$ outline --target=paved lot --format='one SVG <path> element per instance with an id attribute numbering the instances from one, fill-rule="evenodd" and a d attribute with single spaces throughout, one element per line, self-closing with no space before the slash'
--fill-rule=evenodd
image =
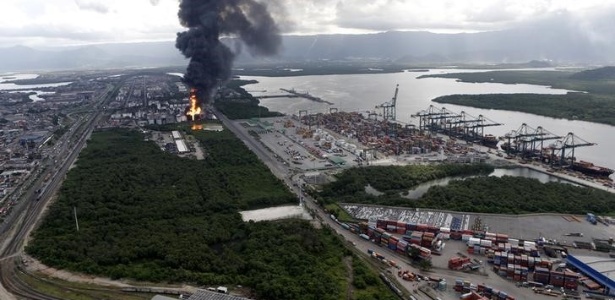
<path id="1" fill-rule="evenodd" d="M 573 241 L 591 242 L 592 238 L 607 239 L 615 236 L 615 227 L 601 224 L 593 225 L 585 220 L 583 216 L 570 217 L 570 215 L 552 214 L 511 215 L 478 214 L 447 211 L 429 210 L 422 209 L 418 210 L 406 208 L 373 206 L 356 204 L 342 204 L 341 206 L 351 215 L 357 219 L 378 220 L 376 219 L 395 220 L 410 223 L 424 224 L 442 227 L 466 229 L 471 228 L 477 218 L 479 217 L 489 232 L 508 234 L 511 238 L 530 240 L 534 240 L 540 237 L 559 241 L 571 245 Z M 564 236 L 569 233 L 583 233 L 583 237 L 576 237 Z"/>
<path id="2" fill-rule="evenodd" d="M 393 207 L 384 207 L 355 204 L 341 204 L 341 206 L 355 218 L 360 219 L 376 220 L 380 219 L 385 220 L 395 220 L 408 223 L 422 224 L 426 224 L 438 227 L 445 227 L 460 230 L 466 230 L 470 228 L 471 224 L 471 219 L 469 214 L 454 212 L 449 212 Z"/>
<path id="3" fill-rule="evenodd" d="M 356 155 L 346 150 L 342 150 L 342 153 L 327 153 L 325 150 L 318 147 L 318 142 L 310 136 L 304 138 L 302 134 L 296 130 L 299 128 L 303 128 L 307 129 L 308 127 L 289 117 L 278 117 L 262 119 L 272 125 L 272 131 L 264 131 L 259 126 L 247 127 L 250 122 L 243 120 L 238 122 L 242 124 L 246 131 L 251 130 L 258 132 L 261 142 L 274 152 L 278 157 L 290 167 L 304 171 L 309 170 L 335 169 L 336 167 L 330 160 L 316 155 L 314 150 L 318 150 L 327 156 L 336 156 L 344 160 L 346 164 L 338 167 L 351 167 L 357 165 L 356 159 Z M 293 125 L 287 127 L 288 123 Z"/>
<path id="4" fill-rule="evenodd" d="M 581 222 L 567 221 L 561 215 L 521 216 L 506 216 L 482 215 L 430 210 L 423 210 L 419 211 L 395 208 L 367 209 L 355 205 L 351 210 L 361 214 L 366 218 L 383 216 L 396 217 L 407 222 L 426 223 L 442 227 L 453 227 L 455 218 L 459 219 L 459 228 L 467 228 L 472 225 L 476 217 L 480 216 L 491 232 L 506 233 L 513 237 L 536 237 L 540 234 L 548 238 L 557 238 L 568 232 L 584 232 L 586 239 L 593 235 L 597 237 L 608 236 L 609 228 L 602 225 L 590 225 L 580 216 Z M 305 145 L 313 145 L 314 140 L 309 138 L 297 138 L 296 134 L 292 134 L 292 128 L 284 134 L 275 131 L 284 128 L 282 121 L 282 117 L 279 122 L 269 120 L 274 124 L 272 132 L 260 134 L 261 142 L 269 148 L 273 153 L 266 151 L 257 151 L 259 155 L 272 169 L 280 178 L 288 179 L 289 168 L 295 168 L 300 171 L 319 167 L 318 163 L 324 163 L 316 159 L 312 161 Z M 445 291 L 437 291 L 437 296 L 443 299 L 459 299 L 459 295 L 452 290 L 456 278 L 462 278 L 476 284 L 485 284 L 508 293 L 517 299 L 555 299 L 551 297 L 535 294 L 529 289 L 516 287 L 513 282 L 504 279 L 492 272 L 488 266 L 482 270 L 484 274 L 466 273 L 448 270 L 447 265 L 448 259 L 459 252 L 467 253 L 465 244 L 459 241 L 448 241 L 442 256 L 433 256 L 434 268 L 430 273 L 423 274 L 446 278 L 449 288 Z M 364 254 L 369 248 L 381 252 L 386 258 L 396 260 L 403 268 L 415 272 L 419 271 L 409 265 L 407 257 L 402 256 L 362 239 L 334 223 L 320 211 L 316 210 L 320 219 L 332 226 L 345 239 L 352 242 Z M 249 129 L 238 125 L 243 121 L 235 121 L 232 128 L 236 131 L 242 131 L 241 138 L 251 148 L 260 148 L 261 144 L 246 134 Z M 287 161 L 286 167 L 281 167 L 283 161 L 293 159 L 292 154 L 285 151 L 292 149 L 298 151 L 298 156 L 306 156 L 300 164 L 292 165 Z M 400 285 L 411 291 L 416 289 L 421 283 L 403 281 L 394 275 Z M 313 206 L 312 200 L 308 196 L 305 203 L 309 206 Z M 470 257 L 485 261 L 485 257 L 469 255 Z M 389 268 L 392 274 L 397 275 L 397 269 Z M 418 299 L 428 299 L 425 295 L 418 294 Z M 584 250 L 572 250 L 572 254 Z M 274 154 L 278 156 L 277 160 L 272 158 Z M 297 192 L 297 187 L 289 187 Z M 310 167 L 312 162 L 315 166 Z"/>

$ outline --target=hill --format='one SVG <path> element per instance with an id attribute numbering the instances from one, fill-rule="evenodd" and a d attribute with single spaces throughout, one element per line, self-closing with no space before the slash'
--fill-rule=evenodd
<path id="1" fill-rule="evenodd" d="M 282 49 L 278 56 L 263 58 L 253 57 L 246 53 L 242 53 L 237 56 L 237 65 L 315 61 L 319 62 L 335 60 L 385 62 L 416 66 L 426 65 L 509 64 L 513 65 L 530 61 L 549 61 L 555 64 L 606 64 L 615 61 L 615 44 L 609 41 L 598 44 L 590 34 L 577 26 L 574 19 L 564 19 L 557 22 L 545 23 L 497 31 L 470 33 L 445 34 L 422 31 L 395 31 L 366 34 L 324 34 L 304 36 L 292 35 L 283 36 Z M 159 42 L 103 44 L 54 48 L 41 48 L 35 49 L 22 46 L 0 49 L 0 55 L 4 59 L 0 71 L 41 70 L 129 67 L 148 67 L 178 65 L 185 65 L 186 62 L 174 45 L 174 41 Z M 235 49 L 236 40 L 228 38 L 223 41 Z"/>
<path id="2" fill-rule="evenodd" d="M 583 71 L 576 73 L 571 76 L 572 79 L 583 80 L 615 80 L 615 66 L 609 66 L 605 67 Z"/>

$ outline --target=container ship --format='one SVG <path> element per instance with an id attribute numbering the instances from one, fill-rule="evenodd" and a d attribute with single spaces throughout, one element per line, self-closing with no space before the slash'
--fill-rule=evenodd
<path id="1" fill-rule="evenodd" d="M 487 147 L 497 149 L 497 145 L 499 141 L 496 136 L 489 134 L 485 134 L 481 141 L 481 144 Z"/>
<path id="2" fill-rule="evenodd" d="M 613 171 L 615 170 L 608 168 L 594 165 L 593 163 L 584 161 L 580 160 L 582 161 L 577 162 L 573 162 L 572 166 L 571 167 L 573 170 L 578 171 L 585 174 L 600 177 L 608 177 L 615 172 Z"/>

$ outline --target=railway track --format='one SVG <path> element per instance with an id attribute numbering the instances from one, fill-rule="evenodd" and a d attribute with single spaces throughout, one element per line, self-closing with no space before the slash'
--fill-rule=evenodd
<path id="1" fill-rule="evenodd" d="M 84 129 L 81 122 L 79 130 L 74 130 L 70 136 L 66 136 L 65 143 L 77 136 L 77 141 L 72 148 L 65 148 L 62 154 L 65 158 L 61 161 L 57 161 L 55 170 L 53 164 L 47 162 L 48 172 L 52 175 L 46 187 L 40 195 L 40 201 L 32 199 L 33 190 L 42 183 L 40 178 L 21 201 L 27 202 L 19 205 L 19 209 L 13 210 L 12 222 L 5 225 L 2 240 L 6 242 L 0 245 L 0 284 L 10 293 L 20 299 L 47 300 L 64 300 L 35 290 L 22 279 L 23 276 L 35 277 L 24 271 L 21 259 L 21 251 L 27 238 L 36 225 L 48 201 L 59 188 L 70 166 L 74 162 L 85 143 L 89 135 L 102 116 L 102 103 L 98 103 L 98 108 L 91 116 Z M 61 287 L 65 290 L 69 290 L 75 293 L 86 295 L 92 299 L 98 299 L 76 288 Z M 105 98 L 103 103 L 109 99 Z"/>

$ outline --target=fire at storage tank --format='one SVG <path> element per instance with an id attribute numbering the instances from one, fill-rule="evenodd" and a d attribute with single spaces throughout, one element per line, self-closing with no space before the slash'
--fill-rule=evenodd
<path id="1" fill-rule="evenodd" d="M 194 121 L 195 121 L 201 118 L 201 114 L 202 110 L 201 108 L 201 104 L 197 96 L 196 89 L 191 89 L 189 99 L 189 105 L 186 109 L 186 115 L 189 120 Z"/>

